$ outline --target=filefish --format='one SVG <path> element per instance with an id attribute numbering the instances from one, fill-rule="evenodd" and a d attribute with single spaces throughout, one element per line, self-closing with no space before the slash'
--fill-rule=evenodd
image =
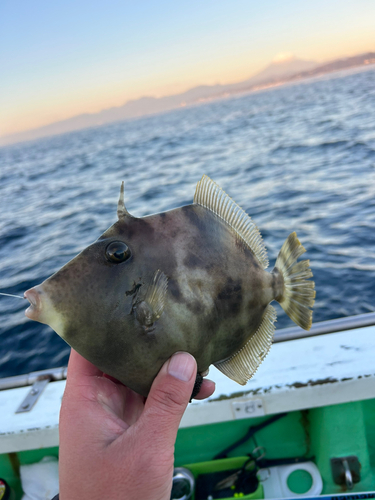
<path id="1" fill-rule="evenodd" d="M 101 370 L 146 397 L 153 381 L 164 362 L 179 350 L 191 353 L 196 358 L 199 377 L 205 376 L 211 364 L 230 378 L 243 385 L 251 378 L 271 348 L 277 314 L 270 303 L 276 300 L 295 323 L 308 331 L 311 326 L 315 291 L 308 260 L 296 262 L 305 251 L 295 233 L 290 234 L 283 245 L 271 272 L 264 271 L 268 266 L 267 252 L 259 230 L 251 218 L 210 178 L 204 175 L 197 185 L 193 204 L 140 218 L 131 215 L 124 205 L 124 182 L 121 187 L 117 211 L 118 220 L 95 241 L 43 283 L 24 292 L 30 304 L 25 314 L 28 318 L 47 324 L 72 347 Z"/>

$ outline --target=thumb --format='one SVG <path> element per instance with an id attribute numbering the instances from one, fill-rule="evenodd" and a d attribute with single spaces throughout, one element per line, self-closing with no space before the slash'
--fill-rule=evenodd
<path id="1" fill-rule="evenodd" d="M 196 361 L 193 356 L 187 353 L 180 352 L 173 355 L 163 366 L 154 381 L 146 401 L 144 410 L 139 421 L 146 435 L 150 436 L 154 442 L 156 435 L 160 440 L 160 445 L 164 447 L 174 446 L 179 425 L 184 412 L 191 397 L 195 381 L 197 369 Z"/>

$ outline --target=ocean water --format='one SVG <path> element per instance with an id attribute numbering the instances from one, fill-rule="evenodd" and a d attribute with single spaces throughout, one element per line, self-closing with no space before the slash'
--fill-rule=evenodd
<path id="1" fill-rule="evenodd" d="M 138 217 L 192 203 L 195 186 L 203 174 L 209 175 L 255 220 L 263 236 L 269 253 L 271 270 L 281 245 L 294 229 L 307 250 L 316 283 L 317 297 L 314 309 L 314 322 L 375 311 L 375 67 L 364 71 L 342 73 L 256 93 L 234 97 L 160 115 L 90 129 L 0 149 L 0 291 L 22 295 L 25 290 L 43 281 L 94 240 L 115 221 L 120 182 L 125 180 L 126 204 L 129 211 Z M 0 296 L 0 377 L 67 364 L 69 348 L 49 327 L 29 320 L 24 316 L 26 301 Z M 278 307 L 278 328 L 293 325 L 285 313 Z"/>

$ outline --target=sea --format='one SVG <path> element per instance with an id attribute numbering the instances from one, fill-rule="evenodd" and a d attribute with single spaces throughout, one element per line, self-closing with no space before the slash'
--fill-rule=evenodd
<path id="1" fill-rule="evenodd" d="M 265 241 L 272 268 L 279 250 L 289 233 L 296 231 L 310 260 L 317 291 L 313 322 L 375 311 L 375 67 L 364 70 L 348 71 L 265 90 L 213 101 L 163 114 L 140 118 L 0 148 L 0 291 L 18 295 L 47 278 L 98 237 L 117 219 L 116 212 L 121 180 L 125 182 L 125 201 L 130 213 L 139 217 L 192 203 L 196 184 L 205 173 L 219 184 L 255 221 Z M 26 300 L 0 296 L 0 377 L 66 365 L 70 348 L 47 326 L 28 320 L 24 315 Z M 293 324 L 278 305 L 277 328 L 285 328 Z"/>

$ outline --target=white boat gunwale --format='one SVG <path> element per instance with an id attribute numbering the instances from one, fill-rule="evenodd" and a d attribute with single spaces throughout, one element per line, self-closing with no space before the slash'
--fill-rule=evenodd
<path id="1" fill-rule="evenodd" d="M 375 375 L 373 367 L 373 360 L 375 356 L 375 314 L 371 313 L 354 321 L 350 317 L 346 324 L 357 326 L 359 319 L 366 324 L 370 321 L 372 325 L 327 334 L 311 332 L 313 336 L 303 333 L 302 337 L 286 342 L 291 337 L 281 330 L 275 336 L 283 339 L 276 342 L 269 354 L 255 375 L 241 391 L 241 386 L 227 378 L 214 368 L 209 375 L 217 382 L 217 389 L 214 395 L 208 400 L 190 403 L 179 427 L 184 428 L 292 411 L 375 398 Z M 65 386 L 66 366 L 53 370 L 45 370 L 22 376 L 14 377 L 21 386 L 9 388 L 11 376 L 6 379 L 6 390 L 0 390 L 0 406 L 3 410 L 0 419 L 0 454 L 5 453 L 58 446 L 58 424 L 61 401 Z M 48 373 L 52 373 L 52 381 L 46 387 L 31 411 L 17 414 L 14 413 L 30 390 L 30 386 L 40 375 L 44 376 Z M 317 331 L 323 331 L 319 322 L 315 327 Z M 295 335 L 299 332 L 294 328 L 291 335 Z M 332 321 L 338 323 L 343 323 L 341 319 Z"/>

